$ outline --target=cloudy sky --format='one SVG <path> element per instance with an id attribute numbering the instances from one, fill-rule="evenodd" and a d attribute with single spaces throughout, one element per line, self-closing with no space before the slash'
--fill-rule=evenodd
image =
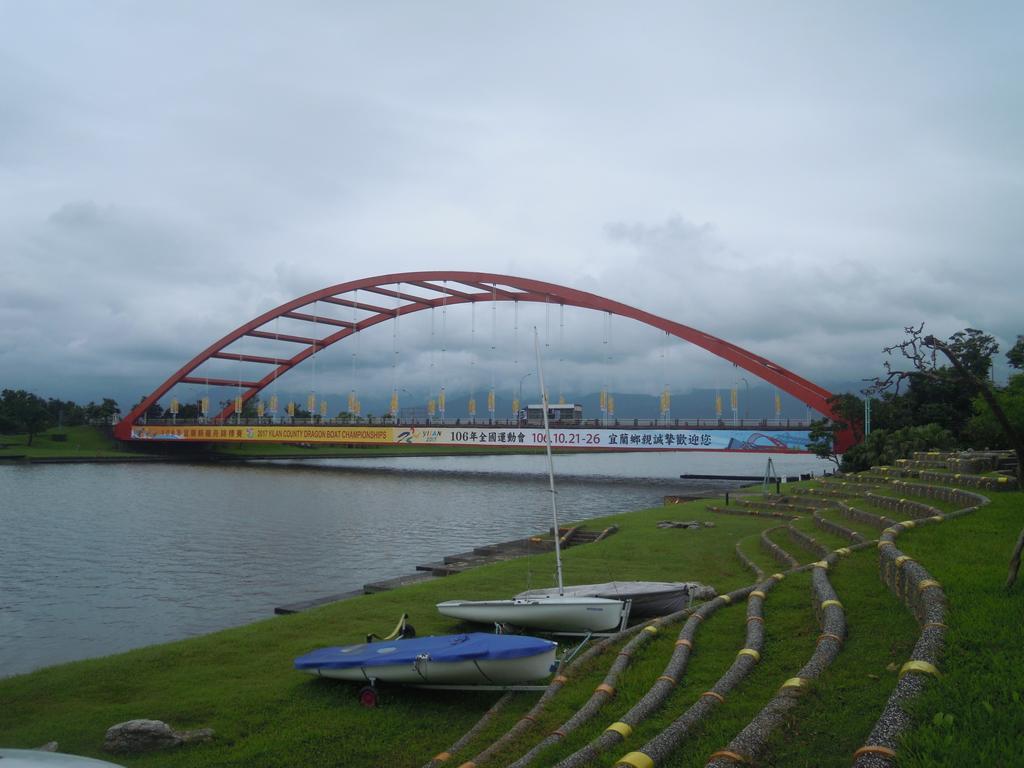
<path id="1" fill-rule="evenodd" d="M 856 380 L 879 372 L 880 349 L 919 321 L 941 336 L 967 326 L 984 328 L 1006 342 L 1023 331 L 1021 244 L 1024 239 L 1024 57 L 1021 3 L 366 2 L 95 2 L 0 0 L 0 385 L 81 401 L 109 395 L 135 401 L 210 342 L 266 310 L 308 291 L 349 280 L 405 270 L 470 269 L 536 278 L 592 291 L 722 336 L 821 383 Z M 615 327 L 614 386 L 622 392 L 723 385 L 733 373 L 707 355 L 670 347 L 623 322 Z M 566 318 L 522 317 L 573 339 L 558 375 L 585 392 L 600 388 L 604 355 L 601 319 L 571 312 Z M 431 358 L 427 324 L 402 328 L 402 387 L 426 389 Z M 359 361 L 364 388 L 389 386 L 393 339 L 389 332 L 365 340 Z M 486 376 L 486 353 L 469 347 L 469 313 L 451 313 L 451 334 L 468 345 L 446 365 L 454 379 Z M 512 357 L 508 313 L 501 312 L 500 357 Z M 489 308 L 479 307 L 475 342 L 492 333 Z M 351 353 L 340 350 L 321 370 L 344 369 Z M 498 370 L 506 384 L 518 371 Z"/>

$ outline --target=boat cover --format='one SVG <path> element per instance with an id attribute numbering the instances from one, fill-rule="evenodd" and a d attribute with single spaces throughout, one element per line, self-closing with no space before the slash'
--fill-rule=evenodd
<path id="1" fill-rule="evenodd" d="M 453 662 L 467 660 L 496 660 L 528 657 L 547 652 L 555 642 L 529 636 L 480 633 L 422 637 L 318 649 L 296 659 L 294 665 L 297 670 L 316 669 L 340 669 L 412 663 L 419 659 L 426 658 L 434 662 Z"/>

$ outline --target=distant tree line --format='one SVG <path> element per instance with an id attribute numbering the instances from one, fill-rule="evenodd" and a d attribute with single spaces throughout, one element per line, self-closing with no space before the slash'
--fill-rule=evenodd
<path id="1" fill-rule="evenodd" d="M 0 434 L 26 434 L 30 446 L 35 435 L 56 426 L 72 427 L 86 424 L 101 425 L 111 423 L 120 410 L 115 400 L 105 397 L 100 404 L 92 401 L 85 405 L 80 405 L 70 400 L 66 401 L 54 398 L 45 399 L 25 390 L 4 389 L 0 394 Z"/>

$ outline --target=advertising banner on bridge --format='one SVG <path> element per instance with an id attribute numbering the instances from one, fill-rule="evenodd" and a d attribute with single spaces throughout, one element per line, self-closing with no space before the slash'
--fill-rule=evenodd
<path id="1" fill-rule="evenodd" d="M 475 425 L 457 426 L 415 426 L 328 425 L 132 425 L 131 439 L 140 440 L 211 442 L 270 442 L 316 444 L 354 444 L 432 446 L 477 446 L 491 448 L 542 448 L 545 444 L 545 431 L 540 427 Z M 674 450 L 741 451 L 808 451 L 809 433 L 805 430 L 778 431 L 770 430 L 691 429 L 650 427 L 613 429 L 614 428 L 552 428 L 551 433 L 552 447 L 579 450 L 669 451 Z"/>
<path id="2" fill-rule="evenodd" d="M 698 450 L 773 451 L 808 451 L 809 432 L 796 430 L 783 432 L 772 431 L 707 429 L 699 430 L 648 427 L 623 429 L 599 428 L 551 428 L 552 447 L 585 450 Z M 464 427 L 395 427 L 396 442 L 417 445 L 475 445 L 493 447 L 543 447 L 545 443 L 545 430 L 535 427 L 497 427 L 469 425 Z"/>
<path id="3" fill-rule="evenodd" d="M 395 440 L 395 428 L 388 426 L 277 425 L 132 425 L 131 439 L 144 440 L 228 441 L 233 442 L 255 441 L 270 442 L 323 443 L 394 444 Z"/>

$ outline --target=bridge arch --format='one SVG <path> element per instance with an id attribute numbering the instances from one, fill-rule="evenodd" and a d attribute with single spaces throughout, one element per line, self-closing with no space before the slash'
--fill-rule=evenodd
<path id="1" fill-rule="evenodd" d="M 300 363 L 321 350 L 379 323 L 435 307 L 496 300 L 556 303 L 600 311 L 636 320 L 700 347 L 774 385 L 826 416 L 833 417 L 829 391 L 769 360 L 711 334 L 599 295 L 551 283 L 507 275 L 466 271 L 418 271 L 369 277 L 330 286 L 295 298 L 247 322 L 204 349 L 174 373 L 130 411 L 114 430 L 116 438 L 130 439 L 132 425 L 175 385 L 185 383 L 240 387 L 244 403 Z M 268 365 L 269 373 L 258 379 L 222 379 L 194 375 L 199 366 L 212 359 Z M 289 357 L 273 357 L 228 352 L 229 345 L 244 337 L 296 343 L 299 351 Z M 369 312 L 360 320 L 348 321 L 300 311 L 320 302 Z M 278 334 L 263 328 L 280 317 L 310 324 L 311 335 Z M 388 308 L 360 301 L 350 295 L 358 291 L 384 296 L 400 302 L 396 307 Z M 230 406 L 214 418 L 221 421 L 230 414 Z M 332 329 L 321 337 L 318 325 Z"/>

